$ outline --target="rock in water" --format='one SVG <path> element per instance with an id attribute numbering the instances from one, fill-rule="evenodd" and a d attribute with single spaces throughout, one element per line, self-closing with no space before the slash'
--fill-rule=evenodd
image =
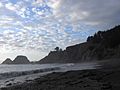
<path id="1" fill-rule="evenodd" d="M 9 58 L 6 59 L 6 60 L 1 63 L 3 64 L 12 64 L 12 60 Z"/>
<path id="2" fill-rule="evenodd" d="M 25 56 L 19 55 L 21 56 L 17 56 L 13 61 L 13 64 L 29 64 L 30 62 L 26 56 Z"/>

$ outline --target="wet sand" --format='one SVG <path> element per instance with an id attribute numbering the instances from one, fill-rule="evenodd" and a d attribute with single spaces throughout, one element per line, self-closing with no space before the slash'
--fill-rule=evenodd
<path id="1" fill-rule="evenodd" d="M 18 85 L 13 86 L 7 85 L 9 86 L 5 88 L 1 88 L 1 90 L 119 90 L 120 88 L 120 69 L 115 70 L 111 69 L 107 70 L 100 69 L 98 70 L 81 70 L 75 71 L 59 72 L 54 72 L 50 74 L 43 76 L 32 81 L 29 81 L 25 83 Z"/>
<path id="2" fill-rule="evenodd" d="M 0 89 L 1 90 L 120 90 L 120 63 L 118 62 L 113 63 L 113 62 L 109 61 L 111 62 L 106 61 L 108 62 L 99 63 L 102 65 L 101 69 L 82 70 L 71 71 L 63 72 L 55 72 L 48 74 L 44 76 L 42 76 L 30 81 L 29 80 L 24 83 L 20 84 L 14 85 L 9 84 L 7 87 L 3 88 Z"/>

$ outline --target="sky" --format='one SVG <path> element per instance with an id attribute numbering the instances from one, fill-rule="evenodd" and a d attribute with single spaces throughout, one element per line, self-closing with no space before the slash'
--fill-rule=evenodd
<path id="1" fill-rule="evenodd" d="M 12 60 L 18 55 L 26 55 L 29 59 L 31 61 L 37 61 L 46 56 L 51 50 L 55 50 L 53 49 L 58 46 L 63 49 L 64 49 L 68 46 L 84 42 L 87 38 L 88 36 L 92 35 L 99 30 L 105 30 L 120 24 L 120 0 L 0 0 L 0 62 L 4 61 L 7 58 L 11 58 Z"/>

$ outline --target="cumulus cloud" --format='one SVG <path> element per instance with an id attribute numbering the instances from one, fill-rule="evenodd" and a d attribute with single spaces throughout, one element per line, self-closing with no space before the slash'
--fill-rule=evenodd
<path id="1" fill-rule="evenodd" d="M 26 55 L 27 51 L 28 52 L 28 56 L 31 57 L 31 53 L 28 51 L 32 50 L 32 54 L 33 54 L 37 53 L 38 57 L 38 58 L 42 57 L 49 52 L 49 51 L 54 49 L 54 47 L 59 46 L 64 49 L 67 46 L 71 45 L 85 41 L 87 37 L 95 32 L 99 29 L 106 28 L 120 23 L 119 13 L 120 11 L 120 1 L 118 0 L 108 0 L 110 1 L 104 0 L 18 0 L 20 1 L 14 0 L 0 0 L 0 47 L 4 49 L 2 51 L 7 53 L 6 55 L 11 56 L 9 55 L 14 56 L 13 53 L 19 52 Z M 32 55 L 33 56 L 32 60 L 37 55 Z M 40 57 L 38 54 L 39 51 Z M 12 54 L 9 53 L 12 52 Z"/>
<path id="2" fill-rule="evenodd" d="M 70 15 L 71 17 L 71 19 L 76 20 L 74 21 L 79 20 L 80 20 L 88 24 L 92 25 L 103 24 L 107 23 L 108 24 L 116 24 L 120 23 L 120 19 L 118 15 L 119 15 L 120 11 L 120 1 L 118 0 L 108 0 L 110 1 L 104 0 L 62 0 L 60 8 L 57 14 L 60 13 L 58 14 L 62 13 L 63 15 L 66 14 Z"/>
<path id="3" fill-rule="evenodd" d="M 0 9 L 3 5 L 0 1 Z"/>

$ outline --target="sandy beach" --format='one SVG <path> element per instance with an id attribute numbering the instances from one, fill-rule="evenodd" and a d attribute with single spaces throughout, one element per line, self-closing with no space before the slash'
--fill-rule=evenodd
<path id="1" fill-rule="evenodd" d="M 0 89 L 3 90 L 119 90 L 120 86 L 120 70 L 119 68 L 115 68 L 113 69 L 100 69 L 94 70 L 96 69 L 88 70 L 78 70 L 74 71 L 60 72 L 54 72 L 50 74 L 48 74 L 39 78 L 33 79 L 35 80 L 29 81 L 21 84 L 10 86 L 12 85 L 8 85 L 8 87 L 2 88 Z"/>
<path id="2" fill-rule="evenodd" d="M 11 66 L 4 65 L 0 67 L 2 68 L 4 66 L 9 67 L 9 70 L 10 70 L 12 69 L 11 73 L 10 71 L 8 73 L 6 70 L 4 73 L 0 73 L 0 88 L 12 86 L 18 85 L 24 83 L 28 83 L 29 81 L 33 81 L 34 79 L 39 78 L 42 76 L 55 72 L 64 72 L 76 70 L 81 70 L 92 69 L 96 69 L 99 65 L 96 63 L 95 62 L 89 63 L 85 62 L 87 63 L 80 63 L 76 64 L 74 63 L 60 64 L 56 64 L 52 65 L 54 64 L 46 65 L 46 67 L 44 63 L 44 67 L 41 67 L 41 64 L 39 67 L 40 68 L 42 69 L 38 69 L 38 67 L 37 65 L 37 69 L 34 68 L 34 70 L 31 70 L 26 71 L 27 69 L 23 71 L 15 71 L 13 70 L 15 67 L 14 65 L 9 65 Z M 34 65 L 30 67 L 28 64 L 28 66 L 25 66 L 26 68 L 29 67 L 32 69 L 32 67 L 35 67 Z M 24 65 L 20 65 L 17 67 L 22 68 L 20 67 Z"/>
<path id="3" fill-rule="evenodd" d="M 54 71 L 50 72 L 47 72 L 42 74 L 38 72 L 39 73 L 35 73 L 17 77 L 9 78 L 0 82 L 3 82 L 1 83 L 0 84 L 3 84 L 3 87 L 0 88 L 0 90 L 119 90 L 120 86 L 120 63 L 118 62 L 113 62 L 113 61 L 113 60 L 105 60 L 105 61 L 98 62 L 97 61 L 98 65 L 94 65 L 93 63 L 89 64 L 70 64 L 70 67 L 68 64 L 66 71 L 64 67 L 64 71 L 62 70 L 57 70 L 57 72 L 52 69 Z M 86 68 L 81 68 L 83 69 L 78 68 L 79 65 L 84 66 L 88 65 L 88 67 Z M 92 65 L 96 66 L 96 68 L 90 67 Z M 117 61 L 119 60 L 114 60 L 114 61 Z M 42 71 L 40 70 L 39 70 L 40 72 Z M 56 71 L 56 68 L 55 69 Z"/>

